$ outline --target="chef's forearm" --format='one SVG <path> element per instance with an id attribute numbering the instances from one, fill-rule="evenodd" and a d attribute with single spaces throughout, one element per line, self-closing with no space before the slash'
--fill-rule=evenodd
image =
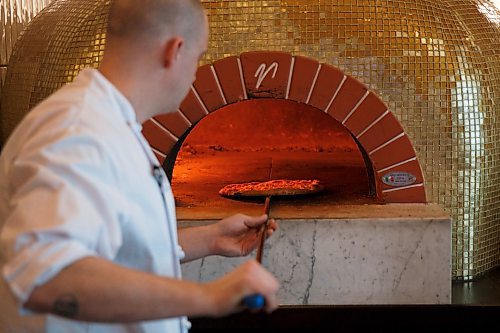
<path id="1" fill-rule="evenodd" d="M 178 240 L 185 253 L 185 257 L 182 261 L 183 263 L 187 262 L 208 256 L 214 254 L 212 249 L 213 245 L 214 237 L 215 237 L 213 228 L 209 225 L 205 226 L 195 227 L 188 228 L 178 229 Z"/>
<path id="2" fill-rule="evenodd" d="M 205 296 L 201 285 L 185 281 L 165 278 L 125 268 L 99 258 L 85 258 L 67 267 L 54 278 L 42 286 L 36 288 L 26 303 L 25 307 L 36 312 L 54 314 L 77 320 L 99 322 L 133 322 L 188 315 L 192 316 L 203 315 L 209 315 L 213 307 L 210 303 L 210 299 Z"/>

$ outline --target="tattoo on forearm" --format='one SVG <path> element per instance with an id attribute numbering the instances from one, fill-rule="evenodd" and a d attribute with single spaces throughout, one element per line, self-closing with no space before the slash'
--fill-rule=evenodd
<path id="1" fill-rule="evenodd" d="M 53 310 L 55 314 L 65 317 L 70 318 L 74 318 L 78 313 L 78 303 L 77 299 L 75 295 L 67 294 L 69 295 L 63 295 L 58 298 L 54 303 Z"/>

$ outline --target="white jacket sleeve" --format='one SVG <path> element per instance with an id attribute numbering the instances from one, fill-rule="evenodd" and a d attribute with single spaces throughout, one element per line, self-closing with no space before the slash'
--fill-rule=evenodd
<path id="1" fill-rule="evenodd" d="M 30 140 L 21 153 L 9 166 L 9 191 L 11 191 L 8 215 L 2 233 L 3 250 L 6 261 L 3 271 L 3 276 L 20 303 L 24 304 L 36 286 L 42 285 L 54 277 L 64 268 L 74 262 L 85 257 L 97 255 L 112 260 L 122 244 L 120 224 L 126 221 L 127 205 L 119 190 L 113 164 L 104 147 L 97 139 L 70 132 L 76 130 L 68 128 L 68 133 L 62 133 L 63 139 L 51 137 L 50 141 Z"/>

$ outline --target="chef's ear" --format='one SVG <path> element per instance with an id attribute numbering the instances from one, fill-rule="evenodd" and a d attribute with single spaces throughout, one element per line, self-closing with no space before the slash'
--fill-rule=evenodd
<path id="1" fill-rule="evenodd" d="M 178 60 L 179 54 L 183 46 L 184 42 L 183 38 L 179 37 L 174 37 L 170 39 L 165 43 L 165 44 L 163 52 L 163 64 L 166 68 L 170 67 Z"/>

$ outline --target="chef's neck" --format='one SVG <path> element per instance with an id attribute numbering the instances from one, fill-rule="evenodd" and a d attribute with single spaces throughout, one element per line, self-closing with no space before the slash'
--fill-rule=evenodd
<path id="1" fill-rule="evenodd" d="M 120 91 L 131 104 L 135 111 L 138 123 L 142 123 L 159 113 L 155 104 L 156 100 L 154 94 L 155 87 L 153 86 L 155 81 L 155 75 L 148 61 L 149 59 L 143 55 L 134 58 L 133 52 L 125 52 L 119 48 L 110 48 L 105 53 L 100 65 L 99 70 L 104 77 Z"/>

